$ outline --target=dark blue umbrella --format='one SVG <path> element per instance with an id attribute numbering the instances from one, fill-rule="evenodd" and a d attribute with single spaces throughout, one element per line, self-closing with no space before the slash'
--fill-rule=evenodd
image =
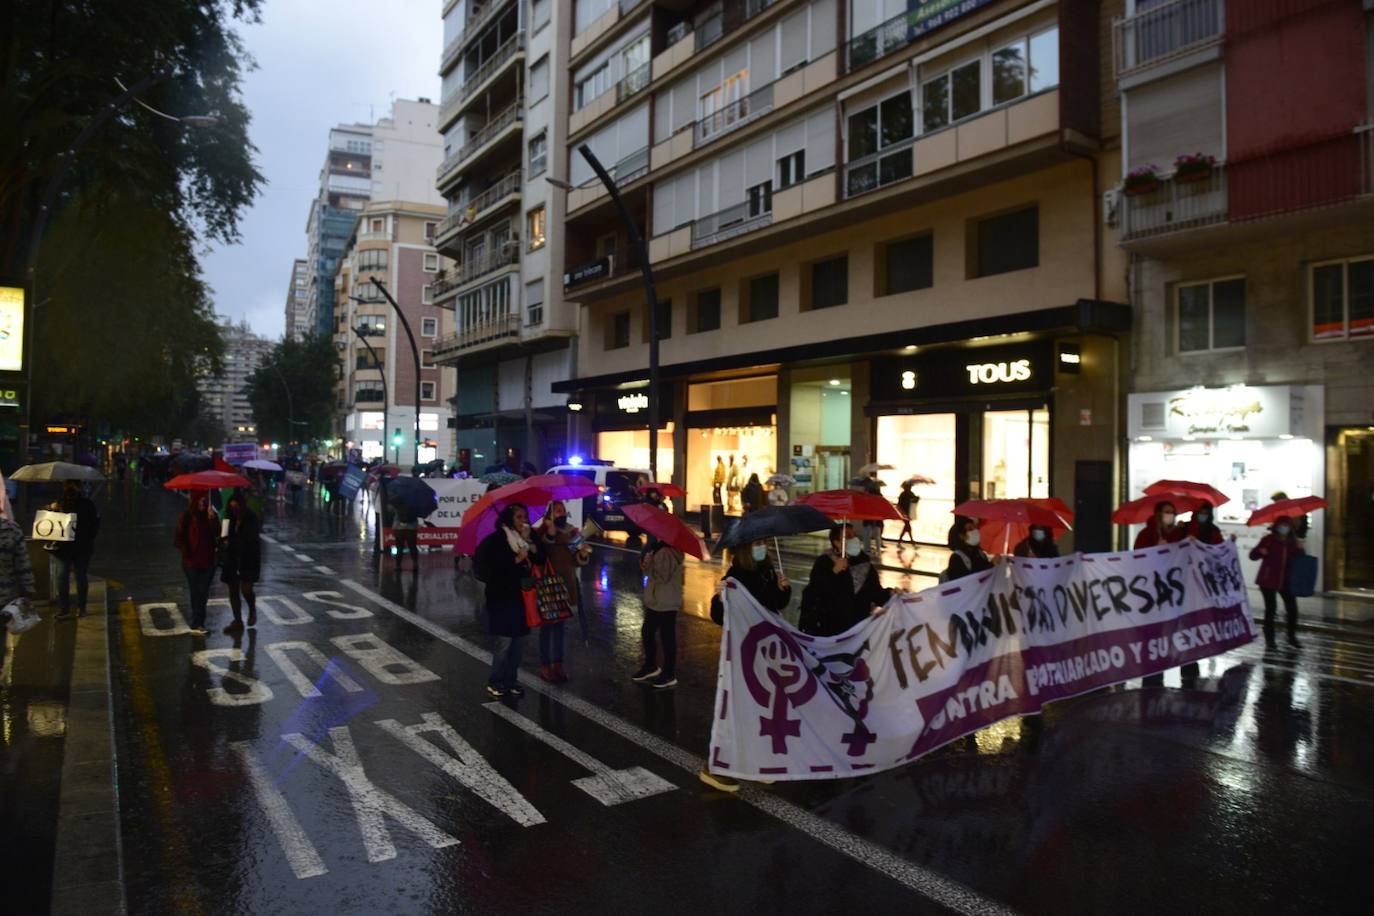
<path id="1" fill-rule="evenodd" d="M 735 547 L 761 540 L 830 529 L 834 523 L 817 509 L 806 505 L 784 505 L 780 506 L 767 506 L 753 510 L 733 522 L 717 543 L 716 547 Z"/>
<path id="2" fill-rule="evenodd" d="M 386 486 L 387 499 L 395 506 L 406 506 L 417 518 L 424 518 L 433 513 L 437 507 L 437 494 L 424 480 L 414 477 L 397 477 L 389 482 Z"/>

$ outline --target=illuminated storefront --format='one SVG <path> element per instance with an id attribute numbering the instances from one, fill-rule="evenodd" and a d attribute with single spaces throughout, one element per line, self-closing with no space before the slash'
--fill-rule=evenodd
<path id="1" fill-rule="evenodd" d="M 685 485 L 688 506 L 696 507 L 712 502 L 717 462 L 724 470 L 725 481 L 721 498 L 727 512 L 740 511 L 739 493 L 752 474 L 758 474 L 760 482 L 765 482 L 776 470 L 777 445 L 776 441 L 777 375 L 767 375 L 748 378 L 690 383 L 687 388 Z"/>
<path id="2" fill-rule="evenodd" d="M 586 457 L 611 462 L 618 467 L 646 470 L 650 467 L 648 423 L 649 391 L 645 384 L 640 386 L 598 391 L 591 396 L 595 439 L 595 454 Z M 657 463 L 660 477 L 666 477 L 673 467 L 675 425 L 671 418 L 672 386 L 664 385 L 660 390 L 658 445 Z"/>

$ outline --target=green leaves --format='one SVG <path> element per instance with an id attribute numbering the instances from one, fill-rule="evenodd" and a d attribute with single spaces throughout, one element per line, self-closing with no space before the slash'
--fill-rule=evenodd
<path id="1" fill-rule="evenodd" d="M 284 442 L 323 438 L 330 435 L 335 406 L 335 386 L 340 374 L 340 362 L 337 351 L 328 337 L 313 336 L 300 341 L 288 339 L 277 343 L 258 369 L 248 378 L 248 395 L 260 439 Z"/>

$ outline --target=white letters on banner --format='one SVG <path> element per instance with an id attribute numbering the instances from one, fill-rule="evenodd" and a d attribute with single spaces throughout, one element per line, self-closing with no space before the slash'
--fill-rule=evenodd
<path id="1" fill-rule="evenodd" d="M 733 777 L 789 780 L 845 777 L 889 769 L 1004 718 L 1038 711 L 1044 704 L 1234 649 L 1255 638 L 1235 545 L 1189 542 L 1114 554 L 1078 554 L 1056 559 L 1012 559 L 987 572 L 911 594 L 895 595 L 883 611 L 836 637 L 810 637 L 760 605 L 732 579 L 725 590 L 725 627 L 710 748 L 710 769 Z"/>

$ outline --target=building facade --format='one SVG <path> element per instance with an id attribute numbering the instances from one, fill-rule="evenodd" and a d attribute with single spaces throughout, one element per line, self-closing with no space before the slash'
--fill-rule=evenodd
<path id="1" fill-rule="evenodd" d="M 1061 496 L 1079 512 L 1070 545 L 1105 550 L 1113 539 L 1108 513 L 1121 488 L 1120 450 L 1132 315 L 1125 284 L 1126 258 L 1103 228 L 1101 200 L 1119 174 L 1119 117 L 1111 90 L 1111 4 L 1012 0 L 906 5 L 867 0 L 750 0 L 694 4 L 581 0 L 573 4 L 568 121 L 564 296 L 582 308 L 576 373 L 553 386 L 579 409 L 573 449 L 634 466 L 647 465 L 648 312 L 637 251 L 607 193 L 577 151 L 585 143 L 609 169 L 634 220 L 644 229 L 656 287 L 661 364 L 659 462 L 687 490 L 689 509 L 710 502 L 717 463 L 742 484 L 751 473 L 792 475 L 792 495 L 843 485 L 869 461 L 890 464 L 888 497 L 906 476 L 921 475 L 917 538 L 944 544 L 955 503 L 973 497 Z"/>
<path id="2" fill-rule="evenodd" d="M 1110 212 L 1130 261 L 1130 285 L 1141 332 L 1134 338 L 1128 431 L 1131 487 L 1162 477 L 1207 480 L 1231 497 L 1217 515 L 1245 548 L 1264 532 L 1243 525 L 1250 511 L 1276 493 L 1326 495 L 1331 508 L 1312 515 L 1307 549 L 1322 558 L 1326 589 L 1374 590 L 1374 380 L 1367 367 L 1374 354 L 1374 69 L 1374 15 L 1362 0 L 1256 4 L 1237 0 L 1129 1 L 1114 29 L 1114 82 L 1120 94 L 1124 153 Z"/>
<path id="3" fill-rule="evenodd" d="M 249 378 L 273 348 L 273 342 L 253 333 L 247 323 L 225 320 L 221 325 L 221 334 L 224 344 L 223 372 L 217 376 L 203 378 L 198 384 L 204 408 L 218 419 L 224 430 L 225 441 L 254 441 L 256 437 L 256 424 L 246 390 Z"/>
<path id="4" fill-rule="evenodd" d="M 310 277 L 308 262 L 303 259 L 296 259 L 293 263 L 292 274 L 286 295 L 284 333 L 286 339 L 299 340 L 305 337 L 308 325 L 308 308 Z"/>
<path id="5" fill-rule="evenodd" d="M 454 330 L 436 346 L 436 360 L 459 375 L 455 404 L 457 464 L 478 472 L 512 454 L 542 469 L 563 460 L 567 447 L 568 415 L 565 396 L 552 391 L 552 384 L 575 374 L 577 310 L 563 299 L 565 233 L 547 231 L 563 223 L 565 195 L 549 182 L 567 180 L 565 149 L 568 116 L 567 73 L 572 5 L 548 0 L 457 0 L 443 5 L 444 49 L 441 60 L 443 87 L 438 125 L 443 137 L 443 159 L 433 179 L 448 205 L 435 245 L 455 263 L 436 283 L 436 301 L 454 313 Z"/>
<path id="6" fill-rule="evenodd" d="M 398 201 L 372 201 L 360 213 L 354 231 L 347 240 L 335 281 L 335 317 L 331 332 L 343 361 L 336 401 L 340 410 L 335 435 L 346 451 L 356 448 L 364 460 L 384 456 L 407 468 L 414 462 L 417 395 L 420 426 L 418 460 L 450 459 L 454 451 L 451 400 L 455 394 L 454 374 L 441 371 L 433 359 L 436 342 L 452 332 L 453 315 L 433 303 L 433 286 L 445 263 L 433 245 L 434 232 L 445 211 L 441 205 Z M 418 372 L 409 336 L 378 284 L 396 300 L 414 336 L 419 358 Z M 399 433 L 402 445 L 397 449 L 392 438 Z"/>

